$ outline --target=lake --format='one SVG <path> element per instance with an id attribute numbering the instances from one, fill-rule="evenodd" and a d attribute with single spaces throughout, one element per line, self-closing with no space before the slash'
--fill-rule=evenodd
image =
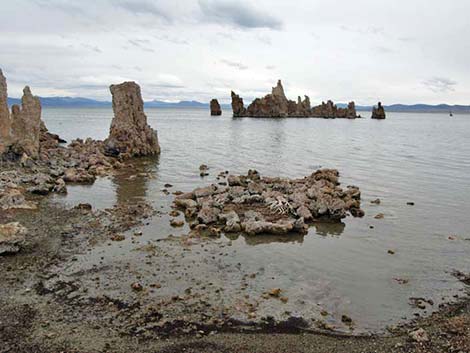
<path id="1" fill-rule="evenodd" d="M 381 331 L 387 325 L 396 324 L 424 312 L 409 305 L 409 297 L 422 297 L 435 301 L 426 311 L 436 310 L 439 303 L 454 300 L 454 295 L 463 295 L 463 286 L 450 273 L 455 269 L 470 273 L 470 116 L 464 115 L 390 113 L 384 121 L 365 119 L 349 120 L 341 119 L 331 120 L 302 118 L 274 119 L 233 118 L 227 112 L 220 117 L 212 117 L 204 109 L 146 109 L 149 124 L 158 131 L 162 153 L 158 160 L 148 160 L 114 177 L 99 179 L 93 186 L 69 186 L 67 196 L 55 196 L 56 201 L 70 205 L 86 201 L 99 208 L 111 207 L 114 203 L 145 199 L 164 212 L 170 211 L 172 197 L 161 192 L 167 182 L 173 184 L 172 190 L 190 191 L 196 187 L 213 183 L 218 173 L 227 170 L 235 174 L 246 174 L 248 169 L 255 169 L 265 176 L 303 177 L 322 167 L 339 169 L 341 185 L 356 185 L 362 190 L 362 207 L 367 215 L 361 219 L 346 218 L 342 224 L 315 224 L 306 236 L 278 237 L 231 237 L 231 253 L 218 262 L 226 266 L 241 264 L 246 272 L 254 271 L 262 274 L 251 289 L 254 294 L 275 286 L 288 289 L 289 301 L 286 308 L 295 313 L 319 318 L 321 309 L 331 313 L 330 321 L 335 324 L 343 312 L 355 319 L 357 331 Z M 79 137 L 106 138 L 113 113 L 110 109 L 62 109 L 44 108 L 43 117 L 49 130 L 68 140 Z M 133 261 L 132 243 L 125 243 L 91 250 L 78 263 L 89 266 L 100 261 Z M 153 218 L 144 228 L 142 242 L 188 232 L 187 228 L 178 231 L 170 227 L 167 216 Z M 235 274 L 214 271 L 211 275 L 229 290 L 234 282 Z M 198 175 L 201 163 L 209 166 L 210 177 L 202 178 Z M 142 169 L 152 177 L 139 176 L 128 179 Z M 276 315 L 282 309 L 271 307 L 266 309 Z M 376 197 L 382 201 L 380 205 L 370 204 Z M 385 214 L 383 219 L 373 218 L 380 213 Z M 400 278 L 409 283 L 399 284 Z"/>

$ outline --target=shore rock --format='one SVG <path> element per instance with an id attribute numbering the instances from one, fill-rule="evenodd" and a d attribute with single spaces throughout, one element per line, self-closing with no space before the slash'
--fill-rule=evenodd
<path id="1" fill-rule="evenodd" d="M 25 236 L 28 230 L 17 222 L 12 223 L 4 224 L 0 224 L 0 255 L 10 253 L 15 253 L 19 251 L 22 245 L 25 241 Z"/>
<path id="2" fill-rule="evenodd" d="M 20 154 L 25 153 L 30 157 L 37 158 L 39 154 L 40 133 L 41 119 L 41 104 L 39 98 L 32 95 L 30 88 L 26 86 L 23 91 L 21 107 L 13 104 L 11 116 L 13 145 L 14 145 L 15 153 Z"/>
<path id="3" fill-rule="evenodd" d="M 0 155 L 5 152 L 10 141 L 10 135 L 11 123 L 9 110 L 8 105 L 8 99 L 7 86 L 6 79 L 1 69 L 0 70 Z"/>
<path id="4" fill-rule="evenodd" d="M 353 119 L 358 117 L 356 111 L 354 102 L 350 102 L 347 108 L 338 108 L 332 101 L 324 102 L 320 105 L 312 108 L 309 97 L 306 95 L 303 101 L 299 96 L 297 102 L 287 99 L 280 79 L 276 86 L 272 88 L 272 93 L 262 98 L 257 98 L 245 109 L 243 105 L 243 100 L 232 91 L 232 106 L 234 117 L 305 117 L 332 118 L 342 118 Z"/>
<path id="5" fill-rule="evenodd" d="M 373 107 L 372 116 L 371 118 L 374 119 L 385 119 L 386 117 L 385 110 L 380 101 L 378 103 L 377 107 Z"/>
<path id="6" fill-rule="evenodd" d="M 210 103 L 210 106 L 211 116 L 220 116 L 222 113 L 221 107 L 217 99 L 212 99 Z"/>
<path id="7" fill-rule="evenodd" d="M 144 112 L 144 107 L 140 87 L 134 82 L 125 82 L 118 85 L 111 85 L 110 89 L 113 99 L 113 105 L 114 117 L 111 125 L 109 138 L 105 140 L 105 154 L 113 156 L 119 156 L 126 158 L 141 156 L 158 155 L 160 150 L 157 133 L 147 123 L 147 118 Z"/>

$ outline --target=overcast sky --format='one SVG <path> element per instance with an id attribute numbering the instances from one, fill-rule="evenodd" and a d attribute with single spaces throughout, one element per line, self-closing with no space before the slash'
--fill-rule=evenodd
<path id="1" fill-rule="evenodd" d="M 354 100 L 359 104 L 371 104 L 381 100 L 385 103 L 437 103 L 470 104 L 470 0 L 464 0 L 241 0 L 20 0 L 10 1 L 2 0 L 0 7 L 0 66 L 8 80 L 10 97 L 19 97 L 24 85 L 29 84 L 35 94 L 43 96 L 78 96 L 110 101 L 109 85 L 127 80 L 137 81 L 141 85 L 144 98 L 170 101 L 191 100 L 207 101 L 214 96 L 227 103 L 232 89 L 247 99 L 266 94 L 279 78 L 283 80 L 287 95 L 294 99 L 299 95 L 309 94 L 313 104 L 330 98 L 339 103 Z"/>

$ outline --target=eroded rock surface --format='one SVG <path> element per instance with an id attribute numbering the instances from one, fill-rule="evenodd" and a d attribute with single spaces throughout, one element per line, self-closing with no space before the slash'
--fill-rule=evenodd
<path id="1" fill-rule="evenodd" d="M 303 101 L 299 96 L 297 102 L 287 99 L 280 79 L 276 86 L 272 88 L 272 93 L 262 98 L 256 98 L 245 110 L 242 99 L 232 91 L 232 106 L 234 117 L 307 117 L 330 118 L 344 118 L 353 119 L 358 117 L 356 111 L 354 102 L 350 102 L 346 108 L 338 108 L 332 101 L 324 102 L 320 105 L 312 108 L 309 97 L 306 95 Z"/>
<path id="2" fill-rule="evenodd" d="M 378 103 L 377 107 L 373 107 L 372 116 L 371 118 L 374 119 L 385 119 L 386 117 L 385 110 L 380 101 Z"/>
<path id="3" fill-rule="evenodd" d="M 23 94 L 21 106 L 13 105 L 11 116 L 13 145 L 16 153 L 19 154 L 25 153 L 32 158 L 37 158 L 39 153 L 40 132 L 41 120 L 41 104 L 39 98 L 32 95 L 30 88 L 26 86 L 23 91 Z"/>
<path id="4" fill-rule="evenodd" d="M 349 186 L 345 189 L 340 187 L 338 170 L 322 169 L 303 179 L 294 179 L 261 177 L 257 171 L 250 170 L 247 175 L 237 176 L 230 175 L 227 179 L 228 187 L 222 187 L 215 185 L 196 189 L 192 192 L 177 196 L 174 202 L 176 208 L 183 209 L 191 227 L 195 229 L 203 229 L 207 226 L 216 227 L 226 232 L 238 232 L 242 231 L 249 235 L 262 234 L 286 234 L 292 232 L 304 233 L 308 230 L 307 222 L 318 221 L 338 222 L 349 214 L 359 218 L 365 214 L 360 207 L 360 190 L 354 186 Z"/>
<path id="5" fill-rule="evenodd" d="M 113 105 L 114 117 L 111 125 L 109 138 L 105 140 L 105 151 L 107 155 L 118 156 L 125 158 L 140 156 L 156 155 L 160 153 L 160 148 L 157 133 L 147 123 L 147 118 L 144 112 L 144 104 L 142 99 L 140 87 L 134 82 L 124 82 L 124 83 L 110 86 L 110 90 L 113 98 Z"/>
<path id="6" fill-rule="evenodd" d="M 231 95 L 232 101 L 231 103 L 234 117 L 242 117 L 246 116 L 246 108 L 245 110 L 243 99 L 238 95 L 234 92 L 232 90 Z"/>
<path id="7" fill-rule="evenodd" d="M 27 232 L 27 229 L 17 222 L 14 222 L 6 224 L 0 224 L 0 255 L 5 254 L 18 252 L 25 241 L 25 237 Z"/>
<path id="8" fill-rule="evenodd" d="M 210 103 L 210 106 L 211 116 L 220 116 L 222 113 L 221 107 L 217 99 L 212 99 Z"/>
<path id="9" fill-rule="evenodd" d="M 10 115 L 8 105 L 8 99 L 7 86 L 6 79 L 1 69 L 0 70 L 0 154 L 4 153 L 9 143 L 10 139 L 10 132 L 11 126 Z"/>

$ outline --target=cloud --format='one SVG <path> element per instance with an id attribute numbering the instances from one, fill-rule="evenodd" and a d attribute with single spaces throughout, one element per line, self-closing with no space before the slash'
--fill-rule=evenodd
<path id="1" fill-rule="evenodd" d="M 129 39 L 128 42 L 132 45 L 144 51 L 151 52 L 155 52 L 155 50 L 150 47 L 151 43 L 149 40 L 143 39 Z"/>
<path id="2" fill-rule="evenodd" d="M 153 37 L 157 39 L 158 40 L 165 41 L 173 44 L 182 45 L 189 45 L 189 42 L 186 40 L 174 37 L 164 34 L 165 35 L 154 35 Z"/>
<path id="3" fill-rule="evenodd" d="M 152 15 L 161 19 L 169 23 L 173 23 L 173 19 L 169 13 L 154 2 L 143 0 L 125 0 L 123 1 L 118 1 L 115 5 L 120 8 L 135 15 Z"/>
<path id="4" fill-rule="evenodd" d="M 241 63 L 228 60 L 224 59 L 221 59 L 220 62 L 221 62 L 228 66 L 236 68 L 240 70 L 247 70 L 248 68 L 249 67 Z"/>
<path id="5" fill-rule="evenodd" d="M 375 51 L 381 54 L 390 54 L 394 52 L 395 52 L 395 50 L 384 46 L 376 46 L 372 49 Z"/>
<path id="6" fill-rule="evenodd" d="M 199 0 L 199 5 L 205 21 L 213 22 L 221 24 L 227 23 L 233 26 L 245 29 L 264 28 L 276 30 L 281 30 L 283 25 L 281 20 L 266 13 L 262 12 L 239 0 Z"/>
<path id="7" fill-rule="evenodd" d="M 78 14 L 84 15 L 85 13 L 84 8 L 79 5 L 75 4 L 71 1 L 67 0 L 33 0 L 33 3 L 42 8 L 48 8 L 52 10 L 58 10 L 71 15 Z"/>
<path id="8" fill-rule="evenodd" d="M 93 51 L 97 53 L 102 53 L 103 51 L 97 46 L 92 45 L 84 43 L 82 43 L 81 46 L 86 49 Z"/>
<path id="9" fill-rule="evenodd" d="M 425 86 L 430 90 L 436 93 L 442 93 L 455 91 L 455 90 L 454 86 L 458 83 L 448 78 L 438 77 L 434 77 L 432 78 L 427 80 L 423 82 L 424 87 Z"/>

